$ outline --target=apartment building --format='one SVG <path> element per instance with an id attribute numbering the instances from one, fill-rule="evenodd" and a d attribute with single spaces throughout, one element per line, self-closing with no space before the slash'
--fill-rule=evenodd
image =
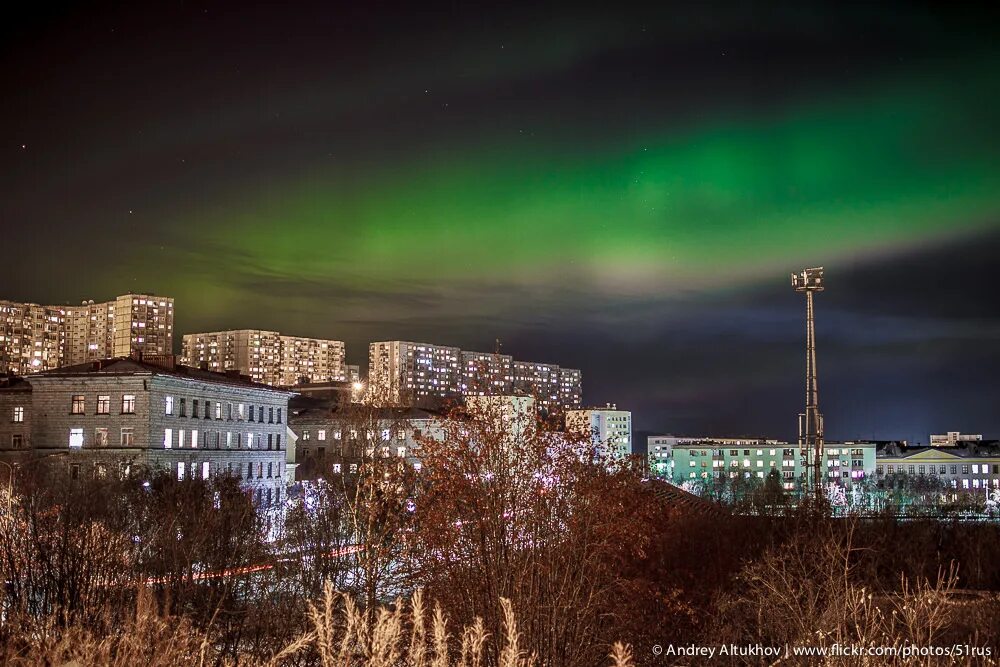
<path id="1" fill-rule="evenodd" d="M 773 440 L 757 439 L 707 439 L 702 441 L 683 440 L 652 444 L 648 453 L 652 473 L 676 484 L 701 483 L 736 477 L 765 479 L 773 469 L 779 472 L 785 490 L 798 490 L 806 479 L 807 469 L 797 445 Z M 874 474 L 877 443 L 848 441 L 842 443 L 828 442 L 824 451 L 824 465 L 827 481 L 849 489 Z"/>
<path id="2" fill-rule="evenodd" d="M 173 298 L 144 294 L 127 294 L 106 302 L 84 301 L 80 306 L 52 306 L 0 300 L 0 373 L 29 374 L 103 358 L 124 357 L 140 352 L 154 355 L 171 354 L 173 341 L 174 303 Z"/>
<path id="3" fill-rule="evenodd" d="M 23 375 L 56 368 L 63 364 L 65 338 L 64 313 L 61 307 L 9 301 L 0 301 L 0 373 Z"/>
<path id="4" fill-rule="evenodd" d="M 278 504 L 284 497 L 287 405 L 292 392 L 256 383 L 236 373 L 217 373 L 175 364 L 173 355 L 143 356 L 143 361 L 131 357 L 103 360 L 36 373 L 0 389 L 0 409 L 4 418 L 0 431 L 0 451 L 5 457 L 62 455 L 73 475 L 121 474 L 141 466 L 164 468 L 180 479 L 228 474 L 237 477 L 263 507 Z M 9 442 L 4 436 L 9 426 L 12 431 Z"/>
<path id="5" fill-rule="evenodd" d="M 346 381 L 345 344 L 341 341 L 282 335 L 275 331 L 248 329 L 186 334 L 183 338 L 182 363 L 221 372 L 234 370 L 246 375 L 257 382 L 277 386 L 290 386 L 306 382 Z"/>
<path id="6" fill-rule="evenodd" d="M 461 349 L 454 347 L 407 341 L 383 341 L 370 343 L 369 352 L 369 393 L 376 402 L 396 404 L 429 397 L 450 398 L 461 394 L 462 373 L 461 364 Z"/>
<path id="7" fill-rule="evenodd" d="M 632 455 L 632 423 L 630 411 L 618 410 L 616 405 L 609 404 L 602 407 L 595 407 L 576 410 L 566 410 L 566 430 L 575 434 L 591 437 L 594 445 L 610 457 L 622 459 Z"/>
<path id="8" fill-rule="evenodd" d="M 461 358 L 462 377 L 461 382 L 461 394 L 469 396 L 506 395 L 512 393 L 513 379 L 513 358 L 509 355 L 462 351 Z"/>

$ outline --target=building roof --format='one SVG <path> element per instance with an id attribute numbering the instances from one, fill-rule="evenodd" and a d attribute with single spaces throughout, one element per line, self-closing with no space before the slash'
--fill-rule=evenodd
<path id="1" fill-rule="evenodd" d="M 351 404 L 345 404 L 335 399 L 303 395 L 296 395 L 289 403 L 290 421 L 324 417 L 345 417 L 350 414 Z M 376 418 L 391 420 L 408 420 L 441 418 L 443 414 L 430 410 L 417 407 L 390 407 L 385 406 L 372 408 L 375 412 Z"/>
<path id="2" fill-rule="evenodd" d="M 964 446 L 908 446 L 898 443 L 887 443 L 877 449 L 877 459 L 891 458 L 900 459 L 906 459 L 919 456 L 928 454 L 948 456 L 959 459 L 989 457 L 1000 457 L 1000 441 L 994 440 L 985 440 L 981 441 L 971 441 Z"/>
<path id="3" fill-rule="evenodd" d="M 654 478 L 647 481 L 654 494 L 659 498 L 666 501 L 672 506 L 687 512 L 704 515 L 723 515 L 727 513 L 720 505 L 702 498 L 668 482 Z"/>
<path id="4" fill-rule="evenodd" d="M 155 361 L 144 360 L 130 357 L 111 358 L 44 371 L 32 375 L 31 379 L 35 378 L 106 375 L 112 376 L 145 374 L 166 376 L 217 384 L 264 390 L 294 395 L 292 391 L 252 381 L 249 377 L 233 372 L 221 373 L 176 363 L 174 355 L 158 355 Z"/>

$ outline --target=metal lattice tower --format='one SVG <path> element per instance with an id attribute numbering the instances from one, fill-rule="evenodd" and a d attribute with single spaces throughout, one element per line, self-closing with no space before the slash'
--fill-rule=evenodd
<path id="1" fill-rule="evenodd" d="M 796 292 L 804 293 L 806 297 L 807 350 L 806 365 L 806 401 L 805 412 L 799 414 L 799 441 L 800 453 L 807 462 L 812 474 L 810 482 L 817 497 L 821 495 L 824 480 L 822 466 L 824 446 L 824 431 L 823 416 L 819 411 L 814 315 L 813 294 L 824 290 L 823 267 L 805 269 L 797 274 L 791 274 L 792 285 Z"/>

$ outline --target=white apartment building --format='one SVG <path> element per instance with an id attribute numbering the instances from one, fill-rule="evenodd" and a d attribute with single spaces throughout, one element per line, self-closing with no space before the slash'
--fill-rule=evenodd
<path id="1" fill-rule="evenodd" d="M 290 386 L 304 382 L 346 381 L 347 377 L 345 358 L 345 344 L 341 341 L 282 335 L 275 331 L 248 329 L 186 334 L 183 338 L 182 363 L 219 372 L 236 370 L 257 382 L 277 386 Z"/>
<path id="2" fill-rule="evenodd" d="M 566 411 L 566 430 L 579 435 L 590 435 L 595 445 L 614 458 L 624 458 L 631 455 L 632 424 L 630 411 L 618 410 L 616 405 L 610 404 L 605 406 Z"/>
<path id="3" fill-rule="evenodd" d="M 173 341 L 174 303 L 173 298 L 144 294 L 127 294 L 106 302 L 85 301 L 79 306 L 58 306 L 8 301 L 0 301 L 0 373 L 8 372 L 23 375 L 104 358 L 129 356 L 139 352 L 154 355 L 171 354 Z"/>

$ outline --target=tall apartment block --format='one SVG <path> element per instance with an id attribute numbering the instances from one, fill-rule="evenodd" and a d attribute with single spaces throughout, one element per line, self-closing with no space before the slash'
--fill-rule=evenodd
<path id="1" fill-rule="evenodd" d="M 275 331 L 243 329 L 183 335 L 182 363 L 219 372 L 237 370 L 257 382 L 277 386 L 290 386 L 304 382 L 346 381 L 345 347 L 342 341 L 281 335 Z"/>
<path id="2" fill-rule="evenodd" d="M 461 351 L 462 373 L 461 388 L 464 395 L 482 396 L 491 395 L 506 395 L 512 393 L 513 381 L 513 367 L 514 361 L 510 355 L 493 354 L 476 352 Z"/>
<path id="3" fill-rule="evenodd" d="M 64 366 L 113 357 L 128 357 L 137 352 L 160 355 L 172 353 L 174 306 L 173 298 L 144 294 L 127 294 L 106 302 L 85 301 L 79 306 L 62 306 L 0 301 L 0 373 L 10 372 L 21 375 L 49 370 Z"/>
<path id="4" fill-rule="evenodd" d="M 582 392 L 582 375 L 580 370 L 563 368 L 557 365 L 544 363 L 515 361 L 513 365 L 513 388 L 515 392 L 534 396 L 542 405 L 553 406 L 577 407 L 581 404 Z"/>
<path id="5" fill-rule="evenodd" d="M 371 342 L 369 350 L 369 392 L 379 402 L 397 403 L 412 399 L 428 397 L 451 397 L 460 395 L 462 375 L 460 361 L 462 352 L 460 348 L 405 341 Z"/>
<path id="6" fill-rule="evenodd" d="M 371 342 L 369 352 L 369 383 L 372 395 L 389 402 L 400 402 L 412 398 L 521 394 L 533 397 L 544 407 L 560 406 L 571 407 L 579 406 L 581 401 L 581 371 L 574 369 L 562 369 L 558 365 L 516 361 L 508 355 L 463 351 L 459 348 L 404 341 Z"/>
<path id="7" fill-rule="evenodd" d="M 566 414 L 566 426 L 567 430 L 592 439 L 593 444 L 613 458 L 625 458 L 632 453 L 631 438 L 632 434 L 631 421 L 631 412 L 620 410 L 612 403 L 603 407 L 588 408 L 577 410 L 568 410 Z"/>

